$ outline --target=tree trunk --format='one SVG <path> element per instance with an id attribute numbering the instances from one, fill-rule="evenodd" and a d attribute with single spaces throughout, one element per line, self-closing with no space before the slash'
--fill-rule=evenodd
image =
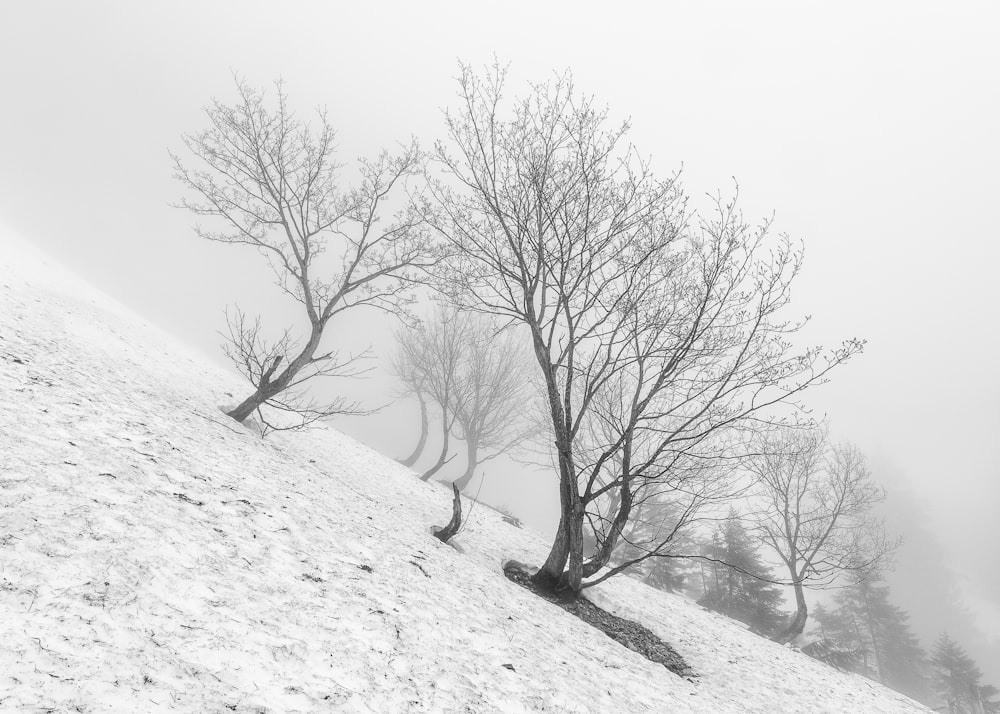
<path id="1" fill-rule="evenodd" d="M 583 545 L 582 530 L 584 511 L 573 482 L 561 475 L 560 482 L 560 519 L 554 543 L 545 562 L 533 577 L 535 583 L 553 592 L 567 590 L 573 595 L 580 594 L 583 566 L 582 549 Z"/>
<path id="2" fill-rule="evenodd" d="M 567 523 L 567 513 L 563 511 L 560 517 L 554 541 L 546 560 L 531 579 L 540 587 L 552 592 L 556 591 L 567 561 L 569 552 L 569 539 Z"/>
<path id="3" fill-rule="evenodd" d="M 772 638 L 776 642 L 780 644 L 786 644 L 802 633 L 804 629 L 808 615 L 808 610 L 804 594 L 804 590 L 802 585 L 797 576 L 793 573 L 794 582 L 793 587 L 795 593 L 796 605 L 796 612 L 789 626 L 782 632 Z"/>
<path id="4" fill-rule="evenodd" d="M 465 472 L 460 478 L 455 480 L 454 484 L 460 491 L 464 492 L 474 475 L 478 462 L 478 447 L 477 440 L 474 434 L 466 436 L 467 454 L 467 464 Z"/>
<path id="5" fill-rule="evenodd" d="M 583 565 L 583 533 L 584 509 L 580 500 L 574 492 L 574 502 L 572 508 L 568 531 L 569 539 L 568 565 L 561 578 L 559 584 L 561 589 L 574 596 L 578 596 L 582 589 Z"/>
<path id="6" fill-rule="evenodd" d="M 429 421 L 427 404 L 422 392 L 418 390 L 416 394 L 419 401 L 421 414 L 421 433 L 417 444 L 413 452 L 407 457 L 399 462 L 404 466 L 412 467 L 420 457 L 427 441 L 429 429 Z"/>
<path id="7" fill-rule="evenodd" d="M 855 634 L 858 640 L 862 655 L 862 664 L 865 676 L 869 674 L 868 650 L 863 640 L 857 620 L 854 612 L 851 612 L 851 619 L 855 629 Z"/>
<path id="8" fill-rule="evenodd" d="M 560 458 L 560 517 L 555 538 L 546 560 L 533 577 L 534 582 L 540 586 L 553 591 L 557 589 L 561 577 L 566 566 L 570 550 L 570 521 L 572 517 L 570 486 L 566 477 L 562 458 Z"/>
<path id="9" fill-rule="evenodd" d="M 630 488 L 630 482 L 627 478 L 622 485 L 615 517 L 609 530 L 599 545 L 597 553 L 583 565 L 582 573 L 585 578 L 597 573 L 608 563 L 629 518 L 632 504 L 632 494 Z"/>
<path id="10" fill-rule="evenodd" d="M 863 593 L 866 612 L 867 625 L 869 630 L 869 634 L 871 639 L 876 672 L 878 681 L 883 684 L 885 683 L 883 678 L 882 667 L 877 638 L 875 624 L 873 618 L 867 585 L 863 585 L 864 589 Z"/>
<path id="11" fill-rule="evenodd" d="M 278 356 L 268 370 L 264 372 L 257 387 L 256 391 L 235 408 L 226 414 L 241 424 L 262 405 L 285 390 L 292 382 L 297 374 L 306 366 L 311 363 L 321 340 L 325 324 L 321 319 L 312 324 L 310 338 L 297 357 L 286 366 L 284 370 L 272 382 L 271 377 L 281 362 L 283 356 Z"/>
<path id="12" fill-rule="evenodd" d="M 449 448 L 450 434 L 450 425 L 448 421 L 447 410 L 443 415 L 443 445 L 437 462 L 427 471 L 421 476 L 421 480 L 427 481 L 444 466 L 447 461 L 447 456 Z"/>
<path id="13" fill-rule="evenodd" d="M 269 398 L 258 389 L 257 391 L 232 410 L 226 414 L 241 424 L 244 421 L 262 404 Z"/>
<path id="14" fill-rule="evenodd" d="M 453 504 L 452 517 L 450 521 L 445 527 L 434 532 L 435 537 L 446 543 L 459 531 L 462 521 L 462 510 L 460 492 L 457 486 L 453 482 L 452 486 L 453 490 Z"/>
<path id="15" fill-rule="evenodd" d="M 579 594 L 582 577 L 582 525 L 584 514 L 579 495 L 573 453 L 573 445 L 558 387 L 555 368 L 550 361 L 548 351 L 535 314 L 533 305 L 529 300 L 527 304 L 528 316 L 527 321 L 531 329 L 534 352 L 545 379 L 550 415 L 554 429 L 555 445 L 558 455 L 560 499 L 560 520 L 554 541 L 546 560 L 532 579 L 537 586 L 553 592 L 569 588 L 573 595 Z"/>

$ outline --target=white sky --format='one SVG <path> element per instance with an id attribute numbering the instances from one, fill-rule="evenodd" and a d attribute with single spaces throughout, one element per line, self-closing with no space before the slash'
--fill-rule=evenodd
<path id="1" fill-rule="evenodd" d="M 472 3 L 188 2 L 67 2 L 0 4 L 0 218 L 106 290 L 214 358 L 226 303 L 265 308 L 277 297 L 255 255 L 197 240 L 190 216 L 168 206 L 180 196 L 166 150 L 180 147 L 179 135 L 203 127 L 201 108 L 213 97 L 232 98 L 232 69 L 260 86 L 283 75 L 295 107 L 328 106 L 346 161 L 415 134 L 427 145 L 442 132 L 440 109 L 453 101 L 457 58 L 479 65 L 497 57 L 513 62 L 514 78 L 543 78 L 552 70 L 572 68 L 579 86 L 634 123 L 633 140 L 664 174 L 684 165 L 683 182 L 691 194 L 728 190 L 737 177 L 745 210 L 752 218 L 776 212 L 776 228 L 806 241 L 807 261 L 795 302 L 803 314 L 814 314 L 809 340 L 830 345 L 850 335 L 869 338 L 868 351 L 811 401 L 830 416 L 837 436 L 858 442 L 892 495 L 891 518 L 909 537 L 895 576 L 895 596 L 924 636 L 948 626 L 1000 686 L 1000 486 L 998 336 L 1000 287 L 994 277 L 1000 249 L 994 205 L 1000 192 L 1000 6 L 993 2 L 893 3 L 739 3 L 494 3 L 476 10 Z M 388 449 L 400 409 L 344 428 Z M 538 523 L 554 501 L 550 488 L 521 481 L 515 499 Z M 973 619 L 942 616 L 942 598 L 967 602 Z M 955 593 L 932 570 L 949 561 L 962 580 Z M 376 382 L 364 386 L 379 401 L 386 385 Z M 402 435 L 396 453 L 409 449 L 410 435 Z M 389 344 L 382 333 L 371 335 L 377 348 Z"/>

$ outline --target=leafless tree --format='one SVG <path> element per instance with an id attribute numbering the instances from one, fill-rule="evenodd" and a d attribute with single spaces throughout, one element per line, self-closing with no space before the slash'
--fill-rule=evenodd
<path id="1" fill-rule="evenodd" d="M 208 129 L 182 137 L 190 155 L 187 161 L 172 153 L 176 177 L 194 195 L 180 204 L 198 216 L 211 218 L 214 228 L 196 226 L 197 234 L 212 241 L 252 246 L 266 258 L 280 288 L 302 306 L 309 327 L 302 340 L 294 339 L 290 328 L 278 340 L 266 341 L 258 320 L 248 320 L 239 310 L 230 320 L 228 353 L 255 390 L 228 414 L 240 423 L 265 404 L 292 411 L 308 420 L 353 409 L 342 401 L 320 405 L 305 398 L 304 383 L 318 377 L 357 375 L 359 355 L 343 355 L 320 346 L 331 319 L 351 308 L 367 306 L 389 311 L 398 310 L 411 283 L 436 259 L 423 211 L 408 202 L 387 220 L 387 204 L 403 191 L 406 180 L 421 171 L 421 154 L 415 142 L 394 155 L 384 151 L 377 159 L 358 161 L 360 180 L 354 188 L 341 187 L 335 155 L 334 132 L 324 112 L 319 112 L 314 126 L 294 116 L 281 83 L 277 82 L 274 101 L 237 79 L 238 101 L 230 106 L 215 100 L 206 110 Z"/>
<path id="2" fill-rule="evenodd" d="M 442 444 L 437 460 L 421 477 L 425 482 L 437 473 L 450 459 L 449 455 L 451 434 L 456 420 L 456 397 L 459 387 L 459 372 L 468 347 L 464 339 L 471 316 L 441 307 L 436 310 L 432 318 L 414 327 L 403 326 L 397 332 L 398 348 L 394 363 L 395 375 L 423 398 L 431 400 L 440 409 Z M 420 452 L 415 452 L 414 464 L 420 456 Z M 427 441 L 422 435 L 421 441 Z"/>
<path id="3" fill-rule="evenodd" d="M 455 482 L 460 490 L 465 491 L 480 464 L 501 455 L 508 454 L 530 436 L 530 425 L 522 416 L 533 401 L 536 394 L 531 376 L 528 350 L 511 328 L 500 330 L 494 321 L 472 315 L 466 326 L 466 353 L 461 366 L 459 383 L 455 403 L 456 422 L 466 447 L 466 470 Z"/>
<path id="4" fill-rule="evenodd" d="M 269 407 L 292 419 L 272 420 L 257 408 L 263 436 L 272 431 L 303 428 L 309 424 L 335 414 L 359 414 L 365 411 L 359 402 L 338 398 L 320 403 L 311 397 L 304 387 L 307 381 L 316 377 L 331 376 L 344 378 L 359 376 L 367 371 L 362 362 L 368 354 L 350 355 L 342 359 L 335 353 L 316 358 L 290 380 L 283 390 L 266 400 Z M 227 310 L 228 333 L 222 350 L 251 383 L 258 386 L 270 384 L 283 359 L 298 349 L 288 328 L 272 343 L 261 335 L 260 318 L 249 321 L 244 313 L 238 308 L 231 312 Z M 230 411 L 229 416 L 237 417 Z"/>
<path id="5" fill-rule="evenodd" d="M 447 462 L 452 433 L 466 444 L 466 470 L 455 482 L 461 491 L 467 487 L 479 465 L 516 446 L 528 433 L 520 414 L 533 396 L 524 344 L 508 331 L 482 316 L 441 307 L 434 314 L 432 319 L 416 327 L 403 327 L 398 332 L 398 350 L 392 367 L 396 375 L 421 402 L 422 429 L 417 450 L 402 463 L 409 465 L 416 462 L 425 444 L 428 420 L 427 401 L 432 401 L 441 413 L 442 447 L 436 463 L 421 476 L 425 481 L 438 472 Z"/>
<path id="6" fill-rule="evenodd" d="M 629 125 L 610 126 L 606 113 L 576 91 L 568 73 L 535 86 L 508 111 L 504 98 L 505 70 L 497 66 L 480 76 L 463 65 L 459 79 L 460 106 L 446 115 L 448 138 L 435 147 L 435 164 L 441 172 L 430 188 L 440 212 L 432 221 L 456 254 L 441 273 L 442 287 L 455 304 L 524 325 L 540 373 L 558 469 L 561 514 L 551 551 L 535 578 L 540 585 L 577 592 L 608 562 L 632 515 L 637 495 L 689 464 L 731 458 L 759 424 L 777 419 L 777 411 L 862 348 L 853 340 L 826 354 L 817 349 L 793 352 L 787 338 L 801 326 L 782 317 L 801 258 L 800 250 L 786 238 L 771 239 L 766 224 L 754 230 L 743 221 L 734 203 L 718 199 L 715 214 L 704 220 L 690 217 L 677 181 L 656 179 L 648 162 L 624 142 Z M 602 512 L 600 503 L 613 504 L 591 557 L 584 559 L 583 545 L 588 513 Z"/>
<path id="7" fill-rule="evenodd" d="M 856 447 L 846 444 L 830 446 L 825 433 L 820 430 L 787 429 L 765 441 L 758 455 L 748 462 L 758 484 L 761 507 L 756 517 L 761 540 L 781 561 L 788 572 L 795 595 L 796 612 L 788 627 L 773 638 L 780 643 L 789 642 L 802 632 L 809 615 L 803 588 L 829 586 L 840 574 L 851 573 L 857 579 L 876 572 L 888 562 L 900 541 L 888 538 L 881 524 L 871 511 L 884 497 L 884 490 L 872 483 L 863 455 Z"/>
<path id="8" fill-rule="evenodd" d="M 430 429 L 430 419 L 428 395 L 429 380 L 425 373 L 426 367 L 418 337 L 419 333 L 410 325 L 403 324 L 396 331 L 397 346 L 391 360 L 390 370 L 396 377 L 401 388 L 397 389 L 396 395 L 401 398 L 416 397 L 420 410 L 420 433 L 414 449 L 408 456 L 397 460 L 404 466 L 413 467 L 421 457 L 426 446 Z"/>

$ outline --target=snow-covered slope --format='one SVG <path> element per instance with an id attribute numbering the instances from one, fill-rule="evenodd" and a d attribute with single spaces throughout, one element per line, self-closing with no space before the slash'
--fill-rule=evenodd
<path id="1" fill-rule="evenodd" d="M 900 695 L 765 641 L 683 599 L 619 577 L 591 593 L 602 606 L 646 625 L 672 644 L 701 676 L 691 681 L 677 677 L 508 581 L 500 570 L 505 559 L 539 563 L 547 544 L 486 508 L 476 507 L 453 549 L 429 534 L 450 517 L 450 494 L 330 428 L 260 437 L 227 419 L 217 408 L 246 390 L 238 380 L 178 348 L 171 339 L 18 242 L 0 235 L 0 711 L 161 712 L 877 712 L 888 714 L 926 710 Z"/>

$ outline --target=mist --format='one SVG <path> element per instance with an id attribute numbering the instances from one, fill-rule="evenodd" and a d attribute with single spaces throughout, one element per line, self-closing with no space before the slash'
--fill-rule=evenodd
<path id="1" fill-rule="evenodd" d="M 618 121 L 632 118 L 631 140 L 663 176 L 676 172 L 695 205 L 707 194 L 739 192 L 743 212 L 753 222 L 774 216 L 774 230 L 804 241 L 806 259 L 791 303 L 797 314 L 813 316 L 802 336 L 810 344 L 833 344 L 853 336 L 869 340 L 865 351 L 807 397 L 815 416 L 826 416 L 836 437 L 857 443 L 888 496 L 883 508 L 890 531 L 905 538 L 887 582 L 926 649 L 945 630 L 973 656 L 989 683 L 1000 684 L 1000 542 L 995 511 L 1000 498 L 998 334 L 1000 286 L 994 275 L 1000 256 L 992 205 L 1000 191 L 1000 98 L 997 6 L 985 3 L 838 4 L 835 10 L 791 3 L 635 6 L 610 15 L 607 4 L 516 4 L 489 11 L 458 3 L 380 5 L 192 3 L 149 6 L 126 2 L 7 4 L 0 21 L 9 30 L 0 51 L 4 109 L 0 118 L 0 221 L 209 358 L 227 365 L 219 348 L 225 308 L 234 304 L 279 326 L 297 322 L 296 306 L 274 288 L 271 272 L 253 251 L 201 241 L 193 231 L 194 216 L 175 208 L 183 189 L 173 178 L 168 150 L 179 151 L 182 135 L 203 129 L 205 105 L 234 97 L 233 73 L 262 88 L 283 77 L 290 100 L 302 118 L 324 105 L 337 132 L 338 156 L 347 163 L 415 138 L 427 149 L 444 136 L 443 110 L 456 102 L 458 59 L 475 67 L 510 62 L 513 90 L 571 68 L 575 81 Z M 389 367 L 398 321 L 389 315 L 364 313 L 333 322 L 333 339 L 347 351 L 371 348 L 374 359 L 366 379 L 337 382 L 336 391 L 378 409 L 371 415 L 336 419 L 335 426 L 394 459 L 409 454 L 419 435 L 417 401 L 400 397 Z M 549 538 L 555 531 L 560 505 L 554 471 L 499 457 L 479 470 L 470 488 L 484 502 L 506 509 Z M 445 481 L 462 473 L 459 463 L 441 472 Z"/>

